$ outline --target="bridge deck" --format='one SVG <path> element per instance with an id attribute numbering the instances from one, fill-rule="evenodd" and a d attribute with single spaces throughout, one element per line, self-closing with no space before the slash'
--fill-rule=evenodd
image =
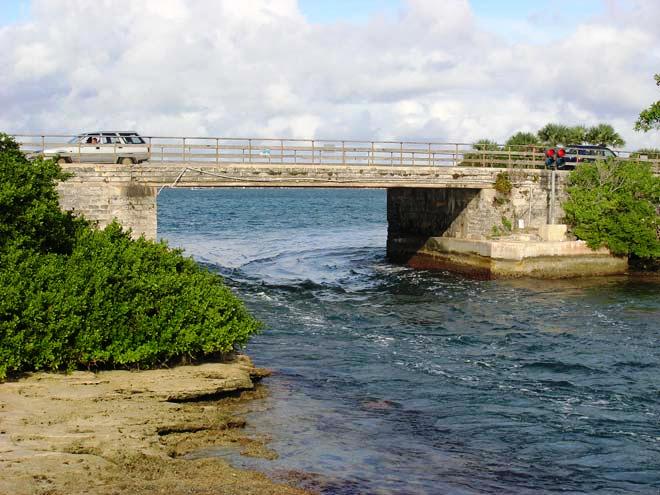
<path id="1" fill-rule="evenodd" d="M 71 182 L 132 184 L 159 188 L 170 187 L 328 187 L 355 188 L 385 188 L 404 187 L 493 189 L 497 174 L 507 172 L 517 181 L 546 182 L 550 172 L 546 170 L 509 170 L 501 168 L 454 167 L 426 167 L 321 165 L 301 164 L 296 165 L 268 164 L 224 164 L 220 165 L 175 163 L 145 163 L 134 165 L 106 164 L 64 164 L 63 169 L 73 174 Z M 558 172 L 563 175 L 568 172 Z"/>

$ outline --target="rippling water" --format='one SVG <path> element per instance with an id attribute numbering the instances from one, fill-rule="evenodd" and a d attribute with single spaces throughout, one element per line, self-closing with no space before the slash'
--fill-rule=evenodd
<path id="1" fill-rule="evenodd" d="M 385 259 L 386 223 L 386 191 L 377 190 L 222 189 L 218 190 L 164 190 L 159 198 L 159 235 L 220 273 L 266 325 L 265 332 L 254 339 L 247 350 L 257 364 L 277 371 L 268 381 L 271 393 L 264 406 L 268 411 L 253 414 L 253 429 L 273 434 L 271 446 L 280 456 L 274 462 L 232 456 L 233 462 L 274 474 L 301 471 L 314 474 L 309 479 L 326 494 L 555 493 L 660 493 L 660 283 L 623 277 L 567 281 L 472 281 L 444 273 L 415 271 L 389 264 Z M 233 455 L 220 449 L 206 455 Z"/>

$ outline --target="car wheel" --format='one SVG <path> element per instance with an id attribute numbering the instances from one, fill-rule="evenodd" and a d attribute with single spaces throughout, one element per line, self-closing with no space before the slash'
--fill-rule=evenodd
<path id="1" fill-rule="evenodd" d="M 62 158 L 58 158 L 57 163 L 61 165 L 64 164 L 69 163 L 69 160 L 66 158 L 60 157 Z"/>
<path id="2" fill-rule="evenodd" d="M 124 165 L 130 165 L 134 163 L 132 158 L 126 157 L 120 159 L 120 163 Z"/>

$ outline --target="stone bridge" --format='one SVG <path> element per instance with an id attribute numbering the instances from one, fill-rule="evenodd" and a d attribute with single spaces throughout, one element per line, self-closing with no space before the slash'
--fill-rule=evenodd
<path id="1" fill-rule="evenodd" d="M 260 164 L 187 164 L 147 162 L 133 165 L 64 163 L 62 167 L 73 176 L 59 186 L 62 208 L 80 213 L 104 226 L 115 218 L 135 234 L 155 240 L 157 233 L 157 203 L 159 191 L 167 187 L 204 188 L 234 187 L 387 188 L 389 235 L 392 239 L 405 236 L 424 237 L 440 236 L 470 239 L 485 239 L 497 232 L 505 232 L 509 224 L 512 228 L 537 229 L 550 220 L 550 171 L 538 169 L 514 169 L 450 166 L 387 166 Z M 498 176 L 512 187 L 510 192 L 498 192 L 495 187 Z M 562 190 L 566 172 L 558 172 L 558 191 Z M 561 217 L 557 199 L 557 218 Z"/>
<path id="2" fill-rule="evenodd" d="M 552 226 L 564 216 L 561 208 L 568 172 L 545 170 L 543 149 L 526 147 L 516 151 L 502 147 L 486 150 L 463 144 L 378 142 L 228 139 L 218 138 L 147 138 L 135 145 L 117 145 L 100 132 L 101 144 L 73 144 L 58 160 L 71 178 L 58 186 L 62 208 L 81 214 L 103 226 L 116 219 L 135 236 L 157 238 L 157 205 L 159 193 L 167 187 L 204 188 L 243 187 L 382 188 L 387 190 L 388 258 L 417 267 L 448 268 L 484 276 L 569 276 L 580 274 L 620 273 L 627 263 L 612 258 L 607 252 L 593 252 L 580 242 L 567 242 L 562 231 Z M 22 140 L 23 150 L 48 154 L 47 136 L 38 136 L 29 144 Z M 104 154 L 104 163 L 94 163 L 95 150 Z"/>

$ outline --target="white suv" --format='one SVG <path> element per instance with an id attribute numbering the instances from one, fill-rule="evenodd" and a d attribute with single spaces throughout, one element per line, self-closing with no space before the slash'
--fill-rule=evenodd
<path id="1" fill-rule="evenodd" d="M 78 135 L 70 140 L 66 145 L 45 149 L 41 152 L 45 158 L 56 157 L 60 163 L 80 162 L 93 163 L 115 163 L 128 164 L 144 162 L 150 158 L 150 150 L 144 139 L 136 132 L 123 131 L 98 131 Z"/>

